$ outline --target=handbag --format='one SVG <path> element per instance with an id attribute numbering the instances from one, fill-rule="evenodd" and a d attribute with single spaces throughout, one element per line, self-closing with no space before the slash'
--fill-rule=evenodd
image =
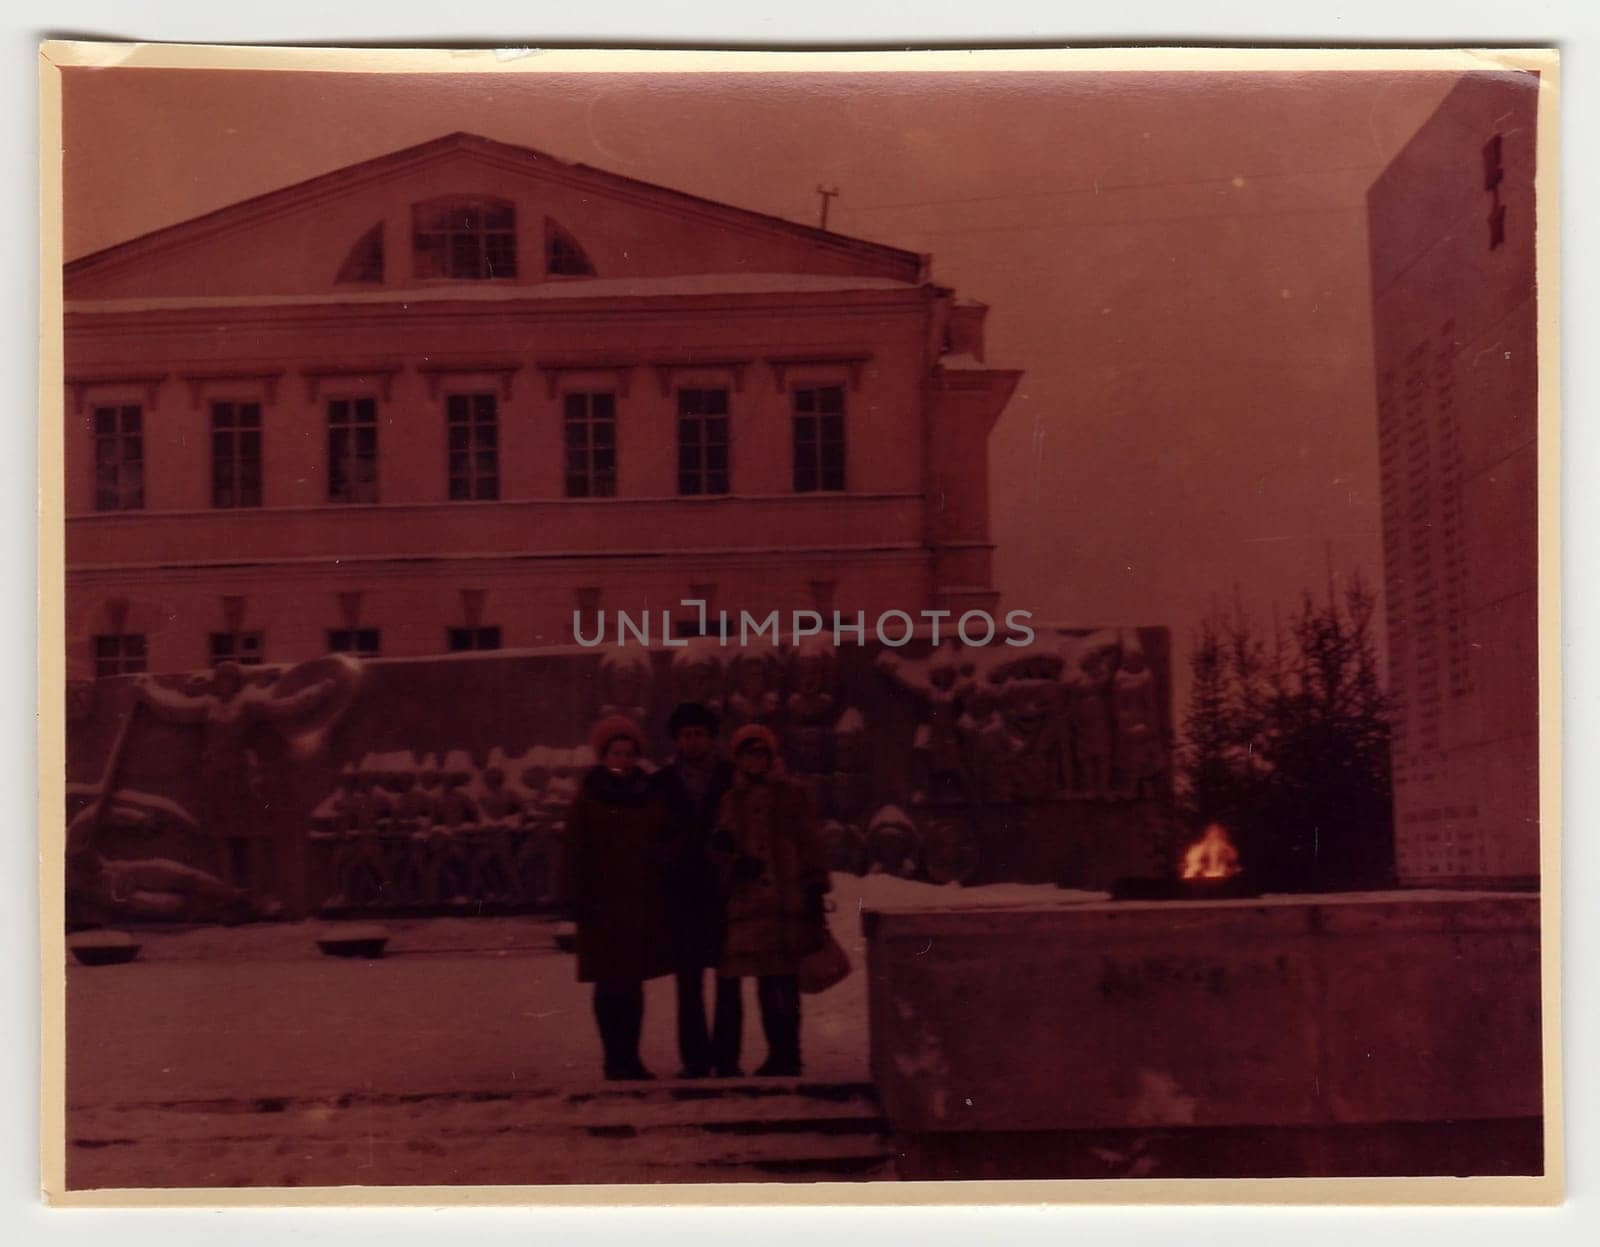
<path id="1" fill-rule="evenodd" d="M 802 993 L 813 994 L 825 991 L 841 982 L 850 974 L 852 966 L 848 955 L 831 933 L 824 926 L 822 943 L 818 948 L 805 954 L 800 958 L 797 972 L 799 989 Z"/>

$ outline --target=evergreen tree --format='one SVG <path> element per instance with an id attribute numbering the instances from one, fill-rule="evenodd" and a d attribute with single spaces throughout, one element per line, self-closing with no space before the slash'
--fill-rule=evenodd
<path id="1" fill-rule="evenodd" d="M 1383 886 L 1392 876 L 1392 822 L 1388 704 L 1379 679 L 1373 623 L 1375 598 L 1358 577 L 1340 598 L 1331 591 L 1323 603 L 1305 596 L 1284 637 L 1276 631 L 1269 647 L 1239 609 L 1228 620 L 1214 616 L 1202 622 L 1190 657 L 1193 687 L 1180 758 L 1180 795 L 1195 826 L 1218 820 L 1230 829 L 1261 885 L 1275 890 Z"/>

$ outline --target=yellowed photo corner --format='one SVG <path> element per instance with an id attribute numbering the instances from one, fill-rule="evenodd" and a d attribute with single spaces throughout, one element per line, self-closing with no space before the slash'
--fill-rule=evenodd
<path id="1" fill-rule="evenodd" d="M 41 983 L 41 1187 L 46 1200 L 61 1207 L 663 1206 L 915 1206 L 1064 1204 L 1391 1205 L 1470 1206 L 1558 1204 L 1564 1196 L 1560 983 L 1560 443 L 1558 51 L 1538 48 L 1478 50 L 1168 48 L 905 52 L 781 52 L 250 48 L 237 46 L 46 41 L 40 47 L 40 485 L 39 682 Z M 84 66 L 274 70 L 352 73 L 465 73 L 1113 72 L 1414 71 L 1533 70 L 1540 74 L 1538 151 L 1540 720 L 1541 901 L 1546 1173 L 1542 1177 L 919 1182 L 871 1184 L 481 1187 L 454 1186 L 66 1191 L 64 1179 L 64 844 L 63 471 L 61 69 Z"/>

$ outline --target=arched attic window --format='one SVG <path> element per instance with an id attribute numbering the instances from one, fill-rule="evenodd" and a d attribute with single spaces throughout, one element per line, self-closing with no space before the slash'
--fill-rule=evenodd
<path id="1" fill-rule="evenodd" d="M 360 237 L 352 247 L 343 262 L 336 278 L 337 283 L 383 282 L 385 278 L 383 226 L 380 221 Z"/>
<path id="2" fill-rule="evenodd" d="M 551 218 L 546 217 L 546 273 L 553 276 L 595 276 L 596 272 L 586 253 L 570 232 Z"/>
<path id="3" fill-rule="evenodd" d="M 510 201 L 486 197 L 446 196 L 413 205 L 413 252 L 416 277 L 464 280 L 510 279 L 516 276 L 516 230 L 515 207 Z"/>

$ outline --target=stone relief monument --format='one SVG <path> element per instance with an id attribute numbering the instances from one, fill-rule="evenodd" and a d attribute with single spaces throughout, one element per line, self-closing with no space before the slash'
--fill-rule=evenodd
<path id="1" fill-rule="evenodd" d="M 398 662 L 326 658 L 285 670 L 225 665 L 196 677 L 114 677 L 74 694 L 72 874 L 82 913 L 204 921 L 270 912 L 281 902 L 290 913 L 479 912 L 550 904 L 567 810 L 592 759 L 579 742 L 599 715 L 623 712 L 645 727 L 655 763 L 671 755 L 665 719 L 681 699 L 720 709 L 724 734 L 756 721 L 778 733 L 786 766 L 811 792 L 834 869 L 887 872 L 944 884 L 1019 880 L 1098 888 L 1146 868 L 1167 814 L 1171 780 L 1170 671 L 1165 630 L 1040 628 L 1029 647 L 972 647 L 918 636 L 902 647 L 840 645 L 812 636 L 797 646 L 723 647 L 712 637 L 654 650 L 635 646 L 590 654 L 544 651 Z M 167 851 L 136 856 L 131 844 L 157 827 Z M 112 830 L 122 837 L 114 854 L 100 848 Z"/>
<path id="2" fill-rule="evenodd" d="M 263 782 L 257 730 L 268 729 L 295 759 L 311 759 L 323 748 L 327 735 L 354 698 L 362 670 L 354 660 L 330 656 L 249 681 L 239 665 L 224 662 L 208 675 L 172 688 L 144 675 L 133 678 L 97 782 L 67 785 L 69 820 L 66 838 L 68 924 L 95 925 L 110 921 L 228 921 L 275 914 L 283 903 L 267 889 L 250 887 L 247 853 L 237 852 L 238 845 L 262 834 L 264 815 L 272 799 Z M 199 728 L 197 767 L 192 773 L 194 796 L 188 802 L 118 784 L 136 734 L 151 721 Z M 187 856 L 205 859 L 205 865 L 164 856 L 139 856 L 130 838 L 178 838 Z M 108 840 L 120 840 L 119 851 L 108 848 Z"/>

